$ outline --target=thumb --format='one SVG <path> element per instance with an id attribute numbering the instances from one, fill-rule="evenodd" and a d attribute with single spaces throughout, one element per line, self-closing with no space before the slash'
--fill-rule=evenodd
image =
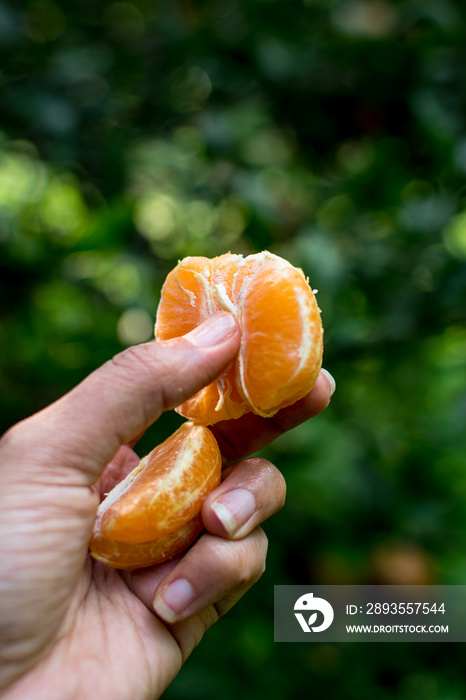
<path id="1" fill-rule="evenodd" d="M 21 451 L 28 454 L 28 469 L 47 469 L 47 476 L 57 482 L 90 485 L 94 483 L 120 446 L 129 442 L 151 425 L 163 411 L 179 405 L 216 378 L 233 358 L 239 349 L 240 335 L 239 328 L 232 314 L 220 312 L 186 335 L 169 341 L 153 341 L 127 349 L 95 371 L 73 390 L 52 405 L 16 426 L 4 438 L 11 448 L 15 443 Z"/>

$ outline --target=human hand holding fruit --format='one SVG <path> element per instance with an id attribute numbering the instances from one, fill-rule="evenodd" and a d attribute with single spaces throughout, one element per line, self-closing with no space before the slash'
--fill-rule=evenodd
<path id="1" fill-rule="evenodd" d="M 202 514 L 207 531 L 185 555 L 152 568 L 133 572 L 120 572 L 88 558 L 87 547 L 99 499 L 95 487 L 105 493 L 140 461 L 128 446 L 165 409 L 177 406 L 219 375 L 238 351 L 239 335 L 233 316 L 221 313 L 184 338 L 146 344 L 127 350 L 102 367 L 61 400 L 13 428 L 0 443 L 2 482 L 0 517 L 0 560 L 3 572 L 0 602 L 0 688 L 5 688 L 5 698 L 65 698 L 69 697 L 152 698 L 161 693 L 207 628 L 237 601 L 264 568 L 266 540 L 258 524 L 283 505 L 284 485 L 280 474 L 265 460 L 247 460 L 231 469 L 220 486 L 205 499 Z M 328 405 L 331 387 L 322 375 L 310 395 L 268 420 L 249 413 L 238 420 L 217 425 L 216 433 L 229 461 L 235 461 Z"/>
<path id="2" fill-rule="evenodd" d="M 316 381 L 321 368 L 323 347 L 321 318 L 314 293 L 302 271 L 279 256 L 265 251 L 245 257 L 229 253 L 211 259 L 203 257 L 186 257 L 170 272 L 165 281 L 157 314 L 156 335 L 159 340 L 170 340 L 194 330 L 200 323 L 223 309 L 232 314 L 238 323 L 241 337 L 240 345 L 234 359 L 215 380 L 177 407 L 177 412 L 195 422 L 188 422 L 142 460 L 122 481 L 113 488 L 99 508 L 90 547 L 91 556 L 117 568 L 132 569 L 152 565 L 173 557 L 192 543 L 202 528 L 200 513 L 204 498 L 221 480 L 221 454 L 215 438 L 206 426 L 241 417 L 251 412 L 262 417 L 272 417 L 281 409 L 295 403 L 309 393 Z"/>

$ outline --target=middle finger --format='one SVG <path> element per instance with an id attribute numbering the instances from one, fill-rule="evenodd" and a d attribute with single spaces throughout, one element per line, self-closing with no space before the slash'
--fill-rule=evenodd
<path id="1" fill-rule="evenodd" d="M 231 539 L 241 539 L 250 533 L 260 524 L 283 507 L 286 495 L 286 484 L 284 478 L 278 469 L 266 459 L 260 458 L 252 458 L 239 463 L 229 470 L 227 476 L 218 487 L 208 494 L 203 503 L 202 510 L 202 516 L 205 527 L 210 533 Z"/>

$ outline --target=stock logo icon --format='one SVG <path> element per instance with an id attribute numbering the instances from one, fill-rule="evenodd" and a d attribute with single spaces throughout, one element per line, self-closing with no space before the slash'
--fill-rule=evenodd
<path id="1" fill-rule="evenodd" d="M 327 629 L 332 624 L 334 617 L 334 612 L 332 607 L 328 601 L 322 598 L 314 597 L 313 593 L 306 593 L 298 598 L 294 606 L 295 616 L 304 632 L 321 632 Z M 320 625 L 315 626 L 319 611 L 323 616 L 323 620 Z M 308 617 L 306 622 L 306 616 L 302 613 L 307 613 Z"/>

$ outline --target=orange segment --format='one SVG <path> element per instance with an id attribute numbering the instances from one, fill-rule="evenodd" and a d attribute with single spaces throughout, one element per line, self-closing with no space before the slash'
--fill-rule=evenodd
<path id="1" fill-rule="evenodd" d="M 322 350 L 322 335 L 320 313 L 313 294 L 301 270 L 295 268 L 280 259 L 268 258 L 253 276 L 243 284 L 239 302 L 242 342 L 237 365 L 237 381 L 240 392 L 255 413 L 266 416 L 274 414 L 282 407 L 303 397 L 312 389 L 320 370 Z"/>
<path id="2" fill-rule="evenodd" d="M 226 254 L 210 260 L 198 257 L 184 259 L 168 276 L 163 288 L 157 315 L 156 333 L 159 340 L 167 340 L 184 334 L 220 309 L 230 311 L 237 318 L 242 334 L 241 348 L 233 367 L 229 367 L 217 380 L 176 409 L 179 413 L 193 421 L 208 425 L 227 419 L 236 418 L 251 410 L 263 416 L 272 416 L 282 407 L 293 403 L 304 396 L 312 389 L 320 370 L 322 358 L 322 323 L 313 292 L 301 271 L 282 258 L 265 251 L 245 258 L 240 255 Z"/>
<path id="3" fill-rule="evenodd" d="M 240 417 L 245 413 L 250 410 L 247 406 L 243 404 L 241 397 L 236 390 L 235 381 L 235 367 L 220 376 L 215 382 L 198 392 L 190 399 L 175 410 L 185 417 L 204 425 L 210 425 L 222 420 L 235 419 Z"/>
<path id="4" fill-rule="evenodd" d="M 217 311 L 228 310 L 235 312 L 234 303 L 233 286 L 238 267 L 243 259 L 242 256 L 229 253 L 218 257 L 212 260 L 211 288 L 211 293 L 214 298 L 214 301 Z"/>
<path id="5" fill-rule="evenodd" d="M 156 337 L 162 340 L 168 340 L 191 331 L 210 316 L 215 310 L 209 291 L 210 286 L 211 264 L 210 259 L 199 257 L 189 257 L 182 261 L 167 277 L 163 287 L 164 306 L 157 316 Z"/>
<path id="6" fill-rule="evenodd" d="M 203 527 L 200 515 L 184 525 L 176 532 L 166 535 L 150 543 L 132 544 L 123 543 L 104 536 L 97 527 L 90 544 L 90 552 L 93 557 L 115 568 L 124 569 L 136 569 L 151 566 L 172 558 L 186 549 L 195 539 Z"/>
<path id="7" fill-rule="evenodd" d="M 240 301 L 245 287 L 251 280 L 257 272 L 267 261 L 271 255 L 268 251 L 264 251 L 261 253 L 250 255 L 243 259 L 241 261 L 234 276 L 233 287 L 233 295 L 236 300 Z M 283 259 L 283 263 L 289 264 Z"/>
<path id="8" fill-rule="evenodd" d="M 233 280 L 242 256 L 230 254 L 226 254 L 212 260 L 200 257 L 189 257 L 180 262 L 176 268 L 169 273 L 162 289 L 162 299 L 157 313 L 156 336 L 158 340 L 168 340 L 185 334 L 201 323 L 214 313 L 223 309 L 222 304 L 231 305 Z M 242 402 L 235 385 L 235 368 L 229 367 L 216 381 L 193 396 L 178 411 L 182 415 L 201 424 L 208 425 L 221 420 L 240 418 L 248 409 Z"/>
<path id="9" fill-rule="evenodd" d="M 221 456 L 217 442 L 208 428 L 188 422 L 184 424 L 169 438 L 151 452 L 119 485 L 114 488 L 100 506 L 98 514 L 97 528 L 102 535 L 115 541 L 131 544 L 147 543 L 175 532 L 199 513 L 205 496 L 220 483 L 221 467 Z"/>

